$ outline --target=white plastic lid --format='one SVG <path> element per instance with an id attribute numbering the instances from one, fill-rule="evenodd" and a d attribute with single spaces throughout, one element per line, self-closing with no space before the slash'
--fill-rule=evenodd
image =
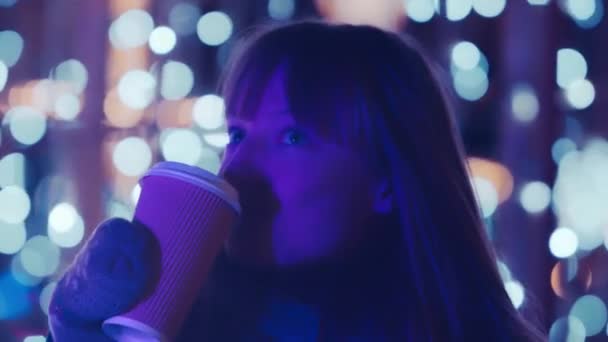
<path id="1" fill-rule="evenodd" d="M 165 161 L 157 163 L 143 175 L 142 179 L 149 176 L 164 176 L 179 179 L 203 187 L 212 192 L 224 200 L 240 215 L 241 209 L 236 189 L 225 180 L 218 176 L 206 170 L 185 164 L 176 162 Z"/>
<path id="2" fill-rule="evenodd" d="M 121 342 L 168 342 L 168 339 L 162 336 L 162 334 L 153 328 L 141 322 L 122 316 L 114 316 L 104 321 L 102 325 L 102 329 L 107 336 L 111 337 L 114 341 Z"/>

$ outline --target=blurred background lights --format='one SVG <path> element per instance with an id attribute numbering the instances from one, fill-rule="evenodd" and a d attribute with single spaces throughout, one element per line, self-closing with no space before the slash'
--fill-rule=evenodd
<path id="1" fill-rule="evenodd" d="M 200 16 L 200 12 L 199 8 L 195 5 L 190 3 L 177 3 L 170 11 L 168 21 L 169 21 L 169 25 L 177 34 L 182 35 L 186 35 L 194 33 L 196 29 L 197 22 Z"/>
<path id="2" fill-rule="evenodd" d="M 10 7 L 16 4 L 17 2 L 17 0 L 0 0 L 0 7 Z"/>
<path id="3" fill-rule="evenodd" d="M 462 98 L 469 101 L 475 101 L 480 99 L 487 92 L 489 85 L 489 81 L 486 72 L 479 67 L 476 67 L 470 70 L 464 70 L 458 69 L 453 72 L 453 84 L 457 94 Z"/>
<path id="4" fill-rule="evenodd" d="M 435 13 L 435 8 L 433 0 L 407 0 L 406 4 L 407 12 L 408 17 L 412 19 L 413 21 L 421 23 L 427 22 L 431 20 Z"/>
<path id="5" fill-rule="evenodd" d="M 6 64 L 2 61 L 0 59 L 0 93 L 4 88 L 8 79 L 8 68 Z"/>
<path id="6" fill-rule="evenodd" d="M 587 62 L 581 53 L 576 50 L 569 48 L 558 49 L 557 58 L 557 82 L 560 87 L 564 88 L 568 88 L 573 82 L 584 79 L 586 78 L 588 70 Z"/>
<path id="7" fill-rule="evenodd" d="M 0 187 L 5 187 L 11 185 L 16 185 L 22 187 L 24 186 L 25 166 L 25 156 L 20 153 L 11 153 L 0 159 Z"/>
<path id="8" fill-rule="evenodd" d="M 120 172 L 128 176 L 140 176 L 149 168 L 152 161 L 152 152 L 147 142 L 143 139 L 139 137 L 127 137 L 116 144 L 112 154 L 112 159 L 115 166 Z"/>
<path id="9" fill-rule="evenodd" d="M 41 290 L 39 298 L 40 307 L 43 312 L 47 315 L 52 294 L 56 288 L 57 284 L 56 282 L 50 282 Z"/>
<path id="10" fill-rule="evenodd" d="M 9 121 L 9 129 L 13 137 L 20 143 L 27 145 L 32 145 L 40 141 L 46 132 L 47 127 L 46 116 L 41 113 L 32 107 L 19 106 L 11 108 L 6 114 L 6 117 Z"/>
<path id="11" fill-rule="evenodd" d="M 596 0 L 565 0 L 566 7 L 568 12 L 574 19 L 582 21 L 586 20 L 592 17 L 595 12 L 597 7 Z"/>
<path id="12" fill-rule="evenodd" d="M 485 218 L 490 217 L 495 211 L 498 205 L 498 194 L 493 184 L 488 180 L 484 178 L 480 177 L 472 177 L 472 184 L 474 188 L 477 199 L 482 213 Z"/>
<path id="13" fill-rule="evenodd" d="M 138 201 L 141 194 L 141 186 L 138 184 L 136 184 L 133 189 L 131 193 L 131 200 L 134 205 L 136 205 Z"/>
<path id="14" fill-rule="evenodd" d="M 568 138 L 558 138 L 552 146 L 552 152 L 551 150 L 553 160 L 558 164 L 561 160 L 563 156 L 569 152 L 576 151 L 577 147 L 575 142 Z"/>
<path id="15" fill-rule="evenodd" d="M 473 0 L 473 9 L 480 15 L 484 17 L 490 18 L 495 17 L 501 14 L 506 6 L 506 0 Z"/>
<path id="16" fill-rule="evenodd" d="M 578 239 L 575 233 L 571 229 L 564 227 L 558 227 L 551 235 L 549 241 L 549 248 L 551 252 L 555 257 L 560 258 L 566 258 L 571 256 L 577 251 L 578 247 Z"/>
<path id="17" fill-rule="evenodd" d="M 530 86 L 524 85 L 517 85 L 514 89 L 511 95 L 511 109 L 515 119 L 521 122 L 526 123 L 533 121 L 538 115 L 540 105 L 537 97 L 534 91 Z"/>
<path id="18" fill-rule="evenodd" d="M 24 45 L 24 41 L 20 34 L 14 31 L 9 30 L 5 31 L 0 31 L 0 59 L 6 66 L 11 67 L 15 65 L 18 61 L 22 53 Z"/>
<path id="19" fill-rule="evenodd" d="M 63 120 L 70 121 L 75 119 L 79 113 L 81 109 L 80 99 L 76 96 L 72 94 L 63 94 L 56 99 L 54 106 L 54 110 L 58 118 Z"/>
<path id="20" fill-rule="evenodd" d="M 217 152 L 207 147 L 203 147 L 200 160 L 199 159 L 198 167 L 202 168 L 206 170 L 215 174 L 219 172 L 221 161 L 219 156 Z"/>
<path id="21" fill-rule="evenodd" d="M 498 203 L 502 203 L 509 199 L 513 190 L 513 176 L 507 167 L 493 160 L 475 157 L 468 157 L 467 161 L 471 175 L 471 177 L 478 177 L 489 181 L 496 190 L 498 194 Z"/>
<path id="22" fill-rule="evenodd" d="M 149 45 L 151 50 L 155 53 L 160 55 L 169 53 L 175 47 L 177 39 L 174 31 L 170 27 L 164 26 L 159 26 L 152 31 L 149 38 Z"/>
<path id="23" fill-rule="evenodd" d="M 222 149 L 223 148 L 229 143 L 229 135 L 225 132 L 222 132 L 218 133 L 212 133 L 204 134 L 203 138 L 204 138 L 205 142 L 211 146 Z"/>
<path id="24" fill-rule="evenodd" d="M 545 5 L 549 4 L 550 0 L 528 0 L 528 3 L 531 5 L 538 6 Z"/>
<path id="25" fill-rule="evenodd" d="M 8 186 L 0 189 L 0 220 L 8 223 L 15 224 L 23 222 L 26 219 L 30 212 L 31 206 L 31 201 L 26 191 L 20 187 L 16 186 Z"/>
<path id="26" fill-rule="evenodd" d="M 41 235 L 36 235 L 28 240 L 19 254 L 19 258 L 22 265 L 25 270 L 32 275 L 38 277 L 43 277 L 48 276 L 54 273 L 59 265 L 60 257 L 60 249 L 46 237 Z"/>
<path id="27" fill-rule="evenodd" d="M 587 143 L 582 150 L 576 150 L 566 153 L 561 159 L 558 166 L 558 170 L 553 192 L 554 210 L 561 225 L 571 228 L 577 235 L 579 242 L 579 249 L 590 250 L 602 245 L 604 237 L 603 229 L 608 222 L 608 212 L 605 206 L 608 201 L 608 180 L 606 176 L 608 169 L 608 141 L 596 138 Z"/>
<path id="28" fill-rule="evenodd" d="M 538 213 L 544 211 L 549 205 L 551 201 L 551 190 L 548 185 L 543 182 L 538 181 L 534 181 L 528 183 L 523 186 L 521 191 L 519 200 L 522 206 L 527 212 L 532 213 Z"/>
<path id="29" fill-rule="evenodd" d="M 586 332 L 585 327 L 579 318 L 572 316 L 562 317 L 556 320 L 552 325 L 549 332 L 549 342 L 584 342 L 586 338 Z"/>
<path id="30" fill-rule="evenodd" d="M 270 17 L 276 20 L 284 20 L 288 19 L 292 17 L 295 11 L 295 0 L 268 0 L 268 13 Z"/>
<path id="31" fill-rule="evenodd" d="M 469 70 L 479 65 L 481 57 L 481 53 L 475 44 L 467 41 L 463 41 L 458 43 L 453 47 L 452 52 L 452 61 L 456 67 L 465 70 Z"/>
<path id="32" fill-rule="evenodd" d="M 607 318 L 607 309 L 602 299 L 594 295 L 584 295 L 577 300 L 573 305 L 570 311 L 570 315 L 576 317 L 581 321 L 585 328 L 586 336 L 592 336 L 604 331 L 605 329 Z"/>
<path id="33" fill-rule="evenodd" d="M 18 255 L 14 255 L 11 261 L 11 274 L 17 282 L 25 286 L 35 286 L 41 283 L 44 277 L 35 276 L 26 271 L 22 264 L 19 253 Z"/>
<path id="34" fill-rule="evenodd" d="M 446 0 L 446 16 L 449 20 L 453 21 L 457 21 L 461 20 L 465 18 L 469 15 L 473 8 L 473 0 Z"/>
<path id="35" fill-rule="evenodd" d="M 161 80 L 160 93 L 163 98 L 169 100 L 175 100 L 185 98 L 190 92 L 194 85 L 194 76 L 190 67 L 184 63 L 173 61 L 168 61 L 163 65 L 161 73 Z"/>
<path id="36" fill-rule="evenodd" d="M 32 335 L 24 338 L 23 342 L 44 342 L 46 341 L 46 337 L 41 335 Z"/>
<path id="37" fill-rule="evenodd" d="M 63 202 L 56 205 L 50 212 L 48 220 L 48 236 L 58 247 L 69 248 L 76 246 L 82 241 L 84 234 L 84 224 L 83 220 L 75 208 L 71 204 Z"/>
<path id="38" fill-rule="evenodd" d="M 60 63 L 53 71 L 51 75 L 51 78 L 56 81 L 63 81 L 68 83 L 71 87 L 73 92 L 77 94 L 81 93 L 85 88 L 87 84 L 88 80 L 88 72 L 85 66 L 79 61 L 75 59 L 70 59 Z"/>
<path id="39" fill-rule="evenodd" d="M 24 223 L 9 224 L 0 219 L 0 253 L 5 254 L 14 254 L 20 251 L 23 247 L 25 243 L 26 239 L 26 229 Z"/>
<path id="40" fill-rule="evenodd" d="M 190 165 L 196 165 L 200 158 L 202 153 L 202 142 L 199 136 L 189 129 L 174 129 L 170 130 L 167 130 L 166 135 L 161 140 L 161 149 L 164 159 L 168 161 L 172 161 L 181 162 Z"/>
<path id="41" fill-rule="evenodd" d="M 590 81 L 585 79 L 586 80 L 578 80 L 571 83 L 566 90 L 566 98 L 568 102 L 573 108 L 578 109 L 584 109 L 590 106 L 593 102 L 595 98 L 595 89 L 593 85 Z"/>
<path id="42" fill-rule="evenodd" d="M 148 106 L 154 99 L 156 88 L 156 80 L 149 72 L 142 70 L 131 70 L 124 74 L 119 81 L 118 86 L 118 95 L 122 103 L 131 108 L 136 109 L 142 109 Z"/>
<path id="43" fill-rule="evenodd" d="M 212 46 L 220 45 L 230 38 L 233 30 L 233 23 L 229 16 L 222 12 L 218 11 L 214 11 L 205 14 L 200 18 L 197 24 L 197 33 L 200 40 L 205 44 Z"/>
<path id="44" fill-rule="evenodd" d="M 193 107 L 193 118 L 197 125 L 204 129 L 211 130 L 219 128 L 224 124 L 225 118 L 225 105 L 223 99 L 219 96 L 212 94 L 208 94 L 197 99 Z"/>
<path id="45" fill-rule="evenodd" d="M 525 297 L 525 292 L 523 287 L 520 282 L 515 281 L 511 280 L 506 282 L 505 282 L 504 286 L 507 293 L 513 304 L 516 308 L 520 308 L 524 301 Z"/>
<path id="46" fill-rule="evenodd" d="M 149 13 L 140 9 L 132 9 L 125 12 L 112 22 L 109 31 L 109 38 L 112 44 L 115 48 L 124 49 L 132 48 L 146 44 L 150 35 L 154 28 L 154 23 L 153 19 Z"/>

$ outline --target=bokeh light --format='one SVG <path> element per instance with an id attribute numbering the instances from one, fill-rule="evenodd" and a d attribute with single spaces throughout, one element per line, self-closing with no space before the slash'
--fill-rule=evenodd
<path id="1" fill-rule="evenodd" d="M 604 239 L 603 230 L 608 221 L 608 212 L 603 204 L 608 203 L 608 180 L 605 176 L 608 172 L 608 141 L 597 138 L 588 142 L 581 151 L 577 150 L 568 153 L 562 157 L 558 166 L 558 172 L 553 193 L 554 210 L 561 225 L 569 227 L 576 233 L 579 240 L 579 249 L 590 250 L 602 245 Z"/>
<path id="2" fill-rule="evenodd" d="M 552 146 L 552 157 L 555 163 L 559 164 L 563 156 L 572 151 L 576 151 L 577 147 L 575 142 L 568 138 L 558 138 Z"/>
<path id="3" fill-rule="evenodd" d="M 462 98 L 469 101 L 475 101 L 480 99 L 487 92 L 489 85 L 489 81 L 486 72 L 478 66 L 469 70 L 465 70 L 459 69 L 454 71 L 453 78 L 453 85 L 458 95 Z"/>
<path id="4" fill-rule="evenodd" d="M 25 168 L 25 157 L 23 154 L 15 152 L 7 155 L 0 159 L 0 187 L 5 187 L 11 185 L 15 185 L 23 188 L 24 184 Z"/>
<path id="5" fill-rule="evenodd" d="M 202 15 L 197 24 L 197 33 L 200 40 L 206 45 L 215 46 L 221 45 L 229 39 L 233 30 L 233 25 L 232 21 L 228 15 L 219 11 L 213 11 Z"/>
<path id="6" fill-rule="evenodd" d="M 0 7 L 10 7 L 16 4 L 17 2 L 17 0 L 0 0 Z"/>
<path id="7" fill-rule="evenodd" d="M 501 14 L 505 8 L 507 1 L 505 0 L 473 0 L 473 9 L 480 15 L 484 17 L 491 18 L 495 17 Z"/>
<path id="8" fill-rule="evenodd" d="M 71 203 L 62 202 L 54 206 L 49 215 L 48 222 L 48 235 L 51 241 L 60 247 L 69 248 L 76 246 L 81 242 L 84 236 L 84 232 L 85 228 L 83 219 Z"/>
<path id="9" fill-rule="evenodd" d="M 474 68 L 479 65 L 481 58 L 481 53 L 475 44 L 467 41 L 463 41 L 456 44 L 452 49 L 452 61 L 455 66 L 463 70 L 470 70 Z"/>
<path id="10" fill-rule="evenodd" d="M 58 118 L 63 120 L 70 121 L 75 119 L 78 115 L 81 109 L 80 99 L 76 96 L 72 94 L 63 94 L 56 99 L 54 106 L 54 110 Z"/>
<path id="11" fill-rule="evenodd" d="M 26 239 L 26 229 L 24 223 L 9 224 L 0 219 L 0 253 L 9 255 L 14 254 L 20 251 L 23 247 L 25 243 Z"/>
<path id="12" fill-rule="evenodd" d="M 109 33 L 109 37 L 110 41 L 115 48 L 126 49 L 137 47 L 146 44 L 150 35 L 154 28 L 154 23 L 153 19 L 149 13 L 140 9 L 132 9 L 127 11 L 114 20 L 110 26 Z"/>
<path id="13" fill-rule="evenodd" d="M 109 124 L 112 126 L 120 128 L 129 128 L 134 126 L 140 122 L 144 115 L 144 109 L 134 109 L 126 105 L 120 100 L 117 89 L 115 88 L 108 92 L 104 100 L 103 108 L 105 116 Z"/>
<path id="14" fill-rule="evenodd" d="M 41 335 L 32 335 L 24 338 L 23 342 L 44 342 L 46 341 L 46 337 Z"/>
<path id="15" fill-rule="evenodd" d="M 229 142 L 229 137 L 228 133 L 224 132 L 221 132 L 217 133 L 212 133 L 204 134 L 203 137 L 204 141 L 211 146 L 214 147 L 221 149 L 225 148 L 225 147 Z"/>
<path id="16" fill-rule="evenodd" d="M 465 19 L 471 12 L 473 8 L 473 0 L 446 0 L 446 16 L 449 20 L 453 21 L 457 21 Z"/>
<path id="17" fill-rule="evenodd" d="M 6 118 L 9 124 L 9 130 L 16 141 L 25 145 L 32 145 L 40 141 L 46 132 L 47 128 L 47 117 L 37 110 L 32 107 L 18 106 L 10 109 L 6 114 Z"/>
<path id="18" fill-rule="evenodd" d="M 39 298 L 40 307 L 43 312 L 47 315 L 48 315 L 49 306 L 52 295 L 58 283 L 54 282 L 50 282 L 41 290 Z"/>
<path id="19" fill-rule="evenodd" d="M 131 70 L 124 74 L 119 81 L 117 91 L 118 89 L 118 95 L 122 103 L 133 109 L 142 109 L 148 106 L 154 99 L 156 88 L 156 80 L 153 75 L 146 71 L 142 70 Z"/>
<path id="20" fill-rule="evenodd" d="M 472 177 L 471 181 L 475 192 L 476 197 L 482 213 L 484 217 L 490 217 L 495 211 L 498 205 L 498 194 L 496 189 L 492 183 L 488 180 L 484 178 L 480 177 Z"/>
<path id="21" fill-rule="evenodd" d="M 569 316 L 567 317 L 562 317 L 556 320 L 552 325 L 549 332 L 549 342 L 584 342 L 586 338 L 586 332 L 585 327 L 581 321 L 581 320 L 574 316 Z"/>
<path id="22" fill-rule="evenodd" d="M 88 81 L 88 72 L 85 66 L 79 61 L 75 59 L 70 59 L 60 63 L 52 72 L 51 75 L 51 79 L 57 81 L 62 81 L 68 83 L 74 93 L 79 94 L 85 89 Z"/>
<path id="23" fill-rule="evenodd" d="M 29 196 L 25 190 L 18 186 L 6 186 L 0 190 L 0 220 L 8 223 L 15 224 L 23 222 L 29 214 L 31 209 L 31 202 Z"/>
<path id="24" fill-rule="evenodd" d="M 200 16 L 200 10 L 196 5 L 189 3 L 178 3 L 170 10 L 168 19 L 170 27 L 179 35 L 187 35 L 196 32 L 196 28 L 197 22 Z"/>
<path id="25" fill-rule="evenodd" d="M 571 83 L 566 90 L 566 98 L 571 106 L 576 109 L 584 109 L 590 106 L 593 102 L 595 98 L 595 89 L 593 85 L 590 81 L 585 79 L 586 80 L 578 80 Z"/>
<path id="26" fill-rule="evenodd" d="M 161 55 L 166 54 L 173 50 L 176 44 L 177 40 L 176 34 L 170 27 L 164 26 L 159 26 L 152 31 L 149 38 L 149 45 L 151 50 L 155 53 Z"/>
<path id="27" fill-rule="evenodd" d="M 29 239 L 19 254 L 19 259 L 24 269 L 30 274 L 36 277 L 44 277 L 53 274 L 58 268 L 60 260 L 60 249 L 46 237 L 41 235 L 36 235 Z"/>
<path id="28" fill-rule="evenodd" d="M 3 90 L 7 82 L 9 74 L 9 71 L 7 65 L 2 61 L 0 61 L 0 92 Z"/>
<path id="29" fill-rule="evenodd" d="M 136 205 L 138 202 L 139 198 L 141 194 L 141 186 L 138 184 L 136 184 L 133 189 L 131 193 L 131 200 L 134 205 Z"/>
<path id="30" fill-rule="evenodd" d="M 9 30 L 5 31 L 0 31 L 0 59 L 6 66 L 11 67 L 15 65 L 18 61 L 22 53 L 24 45 L 24 41 L 20 34 L 14 31 Z"/>
<path id="31" fill-rule="evenodd" d="M 152 152 L 147 142 L 143 139 L 139 137 L 127 137 L 116 144 L 112 154 L 112 159 L 115 166 L 120 172 L 128 176 L 137 176 L 141 175 L 149 168 L 152 161 Z"/>
<path id="32" fill-rule="evenodd" d="M 525 297 L 525 292 L 523 286 L 519 282 L 511 280 L 512 281 L 507 281 L 504 285 L 506 291 L 510 298 L 512 303 L 516 308 L 520 308 L 524 301 Z"/>
<path id="33" fill-rule="evenodd" d="M 198 98 L 194 104 L 193 111 L 193 118 L 197 125 L 204 129 L 211 130 L 221 127 L 225 121 L 225 107 L 224 100 L 218 96 L 213 94 L 209 94 Z"/>
<path id="34" fill-rule="evenodd" d="M 581 321 L 585 328 L 585 332 L 586 336 L 592 336 L 602 332 L 605 328 L 607 320 L 607 309 L 602 299 L 594 295 L 586 295 L 579 298 L 573 305 L 570 311 L 570 315 L 576 317 Z"/>
<path id="35" fill-rule="evenodd" d="M 163 131 L 163 137 L 161 137 L 161 149 L 164 159 L 168 161 L 172 161 L 184 163 L 190 165 L 194 165 L 198 163 L 202 153 L 202 142 L 199 136 L 191 130 L 187 129 L 170 129 Z"/>
<path id="36" fill-rule="evenodd" d="M 544 211 L 549 205 L 551 201 L 551 190 L 549 186 L 543 182 L 538 181 L 534 181 L 528 183 L 523 186 L 520 195 L 519 199 L 522 206 L 527 212 L 535 214 Z"/>
<path id="37" fill-rule="evenodd" d="M 435 7 L 432 0 L 408 0 L 406 3 L 406 11 L 409 18 L 416 22 L 422 23 L 430 21 L 433 17 L 435 13 Z"/>
<path id="38" fill-rule="evenodd" d="M 276 20 L 285 20 L 290 18 L 294 15 L 295 7 L 295 0 L 268 0 L 268 6 L 267 10 L 270 17 Z"/>
<path id="39" fill-rule="evenodd" d="M 555 257 L 560 258 L 566 258 L 571 256 L 577 251 L 578 247 L 578 239 L 576 234 L 570 229 L 566 227 L 558 227 L 551 235 L 549 241 L 549 248 L 551 252 Z"/>
<path id="40" fill-rule="evenodd" d="M 511 109 L 515 119 L 523 123 L 527 123 L 535 120 L 538 115 L 540 107 L 539 101 L 534 91 L 530 86 L 524 85 L 519 85 L 514 88 L 511 97 Z"/>
<path id="41" fill-rule="evenodd" d="M 194 85 L 194 75 L 192 69 L 187 65 L 183 63 L 175 61 L 168 61 L 162 66 L 161 77 L 161 82 L 160 93 L 163 98 L 169 100 L 175 100 L 185 98 L 190 92 Z"/>
<path id="42" fill-rule="evenodd" d="M 558 49 L 557 56 L 557 67 L 556 76 L 558 85 L 563 88 L 568 88 L 573 82 L 585 79 L 587 75 L 588 69 L 587 63 L 583 55 L 575 49 L 568 48 Z"/>

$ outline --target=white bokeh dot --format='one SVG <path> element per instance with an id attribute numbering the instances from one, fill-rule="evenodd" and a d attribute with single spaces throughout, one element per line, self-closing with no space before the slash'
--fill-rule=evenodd
<path id="1" fill-rule="evenodd" d="M 123 139 L 115 145 L 112 156 L 113 163 L 118 170 L 125 175 L 130 176 L 140 176 L 149 168 L 152 161 L 152 153 L 150 147 L 146 141 L 139 137 L 132 136 Z"/>
<path id="2" fill-rule="evenodd" d="M 161 82 L 160 93 L 162 97 L 168 100 L 175 100 L 185 98 L 190 92 L 194 85 L 194 75 L 192 69 L 187 65 L 183 63 L 175 61 L 168 61 L 163 65 L 161 73 Z"/>
<path id="3" fill-rule="evenodd" d="M 233 25 L 232 21 L 228 15 L 219 11 L 214 11 L 205 14 L 200 18 L 197 24 L 197 33 L 200 40 L 205 44 L 212 46 L 217 46 L 222 44 L 230 38 L 233 30 Z"/>
<path id="4" fill-rule="evenodd" d="M 13 137 L 20 143 L 27 145 L 32 145 L 40 141 L 46 132 L 47 128 L 47 119 L 45 115 L 32 107 L 22 106 L 18 106 L 10 109 L 6 114 L 9 124 L 9 129 Z"/>
<path id="5" fill-rule="evenodd" d="M 14 254 L 20 251 L 23 247 L 25 243 L 26 239 L 26 229 L 24 223 L 10 224 L 0 220 L 0 253 L 9 255 Z"/>
<path id="6" fill-rule="evenodd" d="M 549 242 L 549 248 L 551 252 L 555 257 L 560 258 L 567 258 L 573 255 L 577 251 L 578 247 L 578 238 L 574 231 L 569 228 L 565 227 L 559 227 L 554 230 L 550 237 Z"/>
<path id="7" fill-rule="evenodd" d="M 156 88 L 156 80 L 153 75 L 146 71 L 142 70 L 130 70 L 121 77 L 118 83 L 118 96 L 122 103 L 133 109 L 142 109 L 148 106 L 154 99 Z"/>
<path id="8" fill-rule="evenodd" d="M 532 213 L 538 213 L 544 211 L 549 205 L 551 201 L 551 190 L 548 185 L 543 182 L 538 181 L 534 181 L 528 183 L 523 186 L 521 191 L 519 200 L 522 206 L 527 212 Z"/>
<path id="9" fill-rule="evenodd" d="M 505 282 L 504 286 L 506 291 L 510 298 L 512 303 L 516 308 L 520 308 L 524 301 L 525 297 L 525 292 L 523 286 L 519 282 L 512 280 Z"/>
<path id="10" fill-rule="evenodd" d="M 177 40 L 176 34 L 170 27 L 164 26 L 159 26 L 152 31 L 149 38 L 149 45 L 151 50 L 155 53 L 161 55 L 166 54 L 173 50 L 176 44 Z"/>
<path id="11" fill-rule="evenodd" d="M 184 163 L 190 165 L 195 165 L 198 163 L 202 153 L 202 142 L 199 136 L 191 130 L 187 129 L 173 129 L 169 130 L 165 130 L 166 132 L 162 138 L 161 136 L 161 149 L 164 159 L 168 161 L 172 161 Z"/>
<path id="12" fill-rule="evenodd" d="M 1 220 L 7 223 L 14 224 L 24 222 L 31 210 L 31 201 L 26 191 L 22 188 L 18 186 L 11 186 L 13 185 L 4 187 L 0 191 L 0 220 Z"/>
<path id="13" fill-rule="evenodd" d="M 67 93 L 59 96 L 56 100 L 54 106 L 55 113 L 56 113 L 58 118 L 68 121 L 75 119 L 81 110 L 80 105 L 80 101 L 78 97 L 73 94 Z"/>
<path id="14" fill-rule="evenodd" d="M 58 268 L 60 260 L 60 249 L 48 239 L 50 238 L 40 235 L 36 235 L 28 240 L 19 254 L 19 259 L 25 271 L 36 277 L 44 277 L 53 274 Z"/>
<path id="15" fill-rule="evenodd" d="M 197 99 L 193 107 L 193 119 L 197 125 L 204 129 L 211 130 L 221 127 L 225 121 L 225 107 L 224 100 L 219 96 L 212 94 L 208 94 Z"/>

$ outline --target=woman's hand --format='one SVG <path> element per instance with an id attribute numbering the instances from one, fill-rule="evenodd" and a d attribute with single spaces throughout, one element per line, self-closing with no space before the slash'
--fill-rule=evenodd
<path id="1" fill-rule="evenodd" d="M 101 331 L 101 325 L 104 320 L 128 310 L 144 297 L 156 284 L 160 262 L 160 249 L 154 235 L 142 224 L 118 218 L 114 218 L 101 223 L 59 281 L 50 301 L 49 314 L 49 328 L 54 341 L 60 342 L 67 341 L 112 341 Z"/>

